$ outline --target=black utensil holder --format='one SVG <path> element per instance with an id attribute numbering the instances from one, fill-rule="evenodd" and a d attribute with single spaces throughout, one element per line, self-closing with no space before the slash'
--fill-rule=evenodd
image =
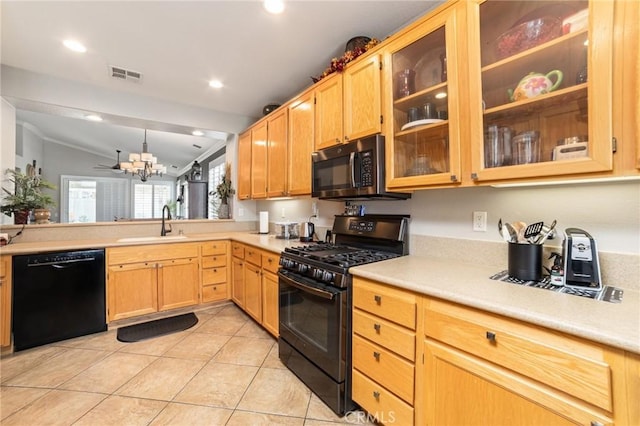
<path id="1" fill-rule="evenodd" d="M 526 281 L 539 281 L 542 277 L 542 245 L 538 244 L 530 244 L 508 243 L 508 272 L 509 276 Z"/>

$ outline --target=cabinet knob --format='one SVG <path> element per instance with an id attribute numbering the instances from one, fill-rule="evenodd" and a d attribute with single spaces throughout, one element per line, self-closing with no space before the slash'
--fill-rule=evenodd
<path id="1" fill-rule="evenodd" d="M 379 400 L 380 394 L 378 391 L 373 391 L 373 397 L 377 400 Z"/>
<path id="2" fill-rule="evenodd" d="M 215 292 L 217 290 L 217 286 L 214 286 L 213 289 Z"/>
<path id="3" fill-rule="evenodd" d="M 380 295 L 374 295 L 374 299 L 377 304 L 380 305 L 381 303 L 381 299 L 382 299 Z"/>
<path id="4" fill-rule="evenodd" d="M 381 354 L 379 352 L 375 351 L 373 353 L 373 357 L 378 361 L 380 360 L 380 356 Z"/>
<path id="5" fill-rule="evenodd" d="M 340 139 L 338 138 L 336 138 L 335 142 L 338 143 L 340 143 Z"/>
<path id="6" fill-rule="evenodd" d="M 215 269 L 214 267 L 213 272 L 216 273 L 217 271 L 216 267 Z"/>
<path id="7" fill-rule="evenodd" d="M 380 333 L 381 325 L 377 323 L 375 323 L 373 327 L 377 333 Z"/>
<path id="8" fill-rule="evenodd" d="M 345 134 L 344 138 L 345 142 L 349 141 L 348 135 L 347 137 Z"/>
<path id="9" fill-rule="evenodd" d="M 496 341 L 496 335 L 494 332 L 486 331 L 486 339 L 493 343 L 497 342 Z"/>

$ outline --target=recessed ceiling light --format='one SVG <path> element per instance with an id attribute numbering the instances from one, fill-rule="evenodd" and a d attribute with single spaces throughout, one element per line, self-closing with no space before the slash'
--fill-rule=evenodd
<path id="1" fill-rule="evenodd" d="M 81 53 L 85 53 L 87 50 L 85 46 L 79 42 L 75 40 L 68 39 L 63 41 L 64 46 L 71 50 L 75 52 Z"/>
<path id="2" fill-rule="evenodd" d="M 204 134 L 205 133 L 199 130 L 194 130 L 192 133 L 193 136 L 203 136 Z"/>
<path id="3" fill-rule="evenodd" d="M 101 116 L 94 114 L 89 115 L 85 116 L 86 119 L 90 121 L 94 121 L 99 122 L 103 120 Z"/>
<path id="4" fill-rule="evenodd" d="M 210 87 L 218 89 L 218 88 L 222 88 L 223 86 L 222 82 L 218 80 L 211 80 L 209 83 L 209 85 Z"/>
<path id="5" fill-rule="evenodd" d="M 282 0 L 264 0 L 263 5 L 266 10 L 270 13 L 275 14 L 279 14 L 283 12 L 285 6 L 284 5 L 284 1 Z"/>

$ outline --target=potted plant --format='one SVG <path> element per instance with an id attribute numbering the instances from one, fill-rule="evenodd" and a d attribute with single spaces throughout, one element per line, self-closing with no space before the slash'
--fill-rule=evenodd
<path id="1" fill-rule="evenodd" d="M 30 213 L 33 209 L 37 223 L 44 223 L 48 222 L 50 216 L 49 207 L 55 205 L 54 201 L 50 195 L 43 193 L 43 189 L 56 189 L 55 185 L 35 175 L 26 174 L 12 169 L 7 169 L 4 173 L 8 176 L 8 180 L 13 183 L 13 190 L 9 190 L 3 187 L 4 196 L 0 210 L 7 215 L 14 214 L 14 224 L 26 224 Z"/>
<path id="2" fill-rule="evenodd" d="M 228 203 L 230 197 L 235 193 L 235 189 L 232 188 L 231 177 L 231 167 L 230 163 L 226 163 L 225 168 L 225 172 L 222 177 L 222 181 L 218 185 L 212 195 L 216 196 L 220 200 L 220 204 L 218 208 L 218 219 L 230 219 L 230 211 Z"/>

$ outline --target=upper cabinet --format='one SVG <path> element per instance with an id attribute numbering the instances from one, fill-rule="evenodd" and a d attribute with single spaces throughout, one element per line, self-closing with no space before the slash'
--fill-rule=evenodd
<path id="1" fill-rule="evenodd" d="M 287 114 L 288 112 L 287 108 L 281 108 L 267 117 L 267 132 L 268 136 L 267 155 L 267 197 L 279 197 L 287 195 L 286 179 L 287 175 L 287 137 L 288 127 Z"/>
<path id="2" fill-rule="evenodd" d="M 349 64 L 342 73 L 331 74 L 318 84 L 314 91 L 315 103 L 315 151 L 381 132 L 382 127 L 381 102 L 381 69 L 379 56 L 374 53 Z"/>
<path id="3" fill-rule="evenodd" d="M 458 58 L 463 57 L 465 52 L 463 40 L 457 40 L 465 32 L 458 22 L 456 8 L 450 7 L 414 27 L 384 48 L 384 84 L 386 92 L 385 115 L 390 118 L 385 123 L 386 148 L 387 186 L 393 189 L 419 187 L 460 182 L 460 125 L 468 120 L 461 115 L 460 106 L 467 103 L 462 101 L 459 88 L 460 79 L 458 67 Z"/>
<path id="4" fill-rule="evenodd" d="M 313 91 L 309 90 L 291 102 L 288 107 L 288 137 L 288 181 L 287 185 L 288 189 L 288 195 L 307 195 L 311 194 L 311 156 L 314 147 L 313 143 L 314 139 L 314 100 Z"/>
<path id="5" fill-rule="evenodd" d="M 469 102 L 470 116 L 468 137 L 471 145 L 471 179 L 479 181 L 545 177 L 608 171 L 613 168 L 612 84 L 614 2 L 594 1 L 551 1 L 542 3 L 537 1 L 478 1 L 466 3 L 468 13 L 469 75 Z"/>
<path id="6" fill-rule="evenodd" d="M 266 198 L 267 194 L 267 157 L 268 135 L 267 121 L 263 120 L 251 130 L 251 166 L 250 170 L 251 182 L 251 199 L 257 199 Z"/>
<path id="7" fill-rule="evenodd" d="M 251 196 L 251 130 L 247 130 L 239 136 L 238 143 L 238 180 L 237 195 L 239 200 L 248 200 Z"/>

